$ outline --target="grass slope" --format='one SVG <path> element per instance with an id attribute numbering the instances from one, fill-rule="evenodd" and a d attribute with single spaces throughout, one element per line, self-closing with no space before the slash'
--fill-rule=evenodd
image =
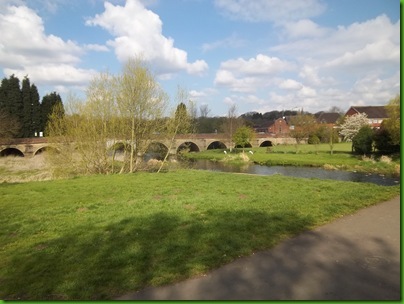
<path id="1" fill-rule="evenodd" d="M 0 184 L 0 299 L 56 300 L 61 299 L 109 299 L 147 286 L 171 283 L 203 273 L 254 251 L 272 247 L 284 239 L 364 207 L 400 195 L 399 186 L 383 187 L 371 184 L 300 179 L 280 176 L 256 176 L 187 170 L 160 174 L 141 173 L 129 175 L 97 176 L 55 181 L 33 182 L 21 184 Z"/>

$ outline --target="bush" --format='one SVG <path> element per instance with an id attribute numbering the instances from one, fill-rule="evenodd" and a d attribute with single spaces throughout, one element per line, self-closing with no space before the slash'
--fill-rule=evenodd
<path id="1" fill-rule="evenodd" d="M 372 128 L 368 125 L 366 125 L 361 128 L 357 134 L 353 137 L 352 142 L 352 148 L 355 153 L 360 154 L 369 154 L 372 152 L 373 136 L 373 132 Z"/>
<path id="2" fill-rule="evenodd" d="M 308 144 L 319 144 L 320 142 L 320 140 L 317 135 L 312 134 L 312 135 L 309 136 L 308 140 Z"/>
<path id="3" fill-rule="evenodd" d="M 391 136 L 388 130 L 382 127 L 382 128 L 376 131 L 374 135 L 374 139 L 375 147 L 380 154 L 390 154 L 401 151 L 400 150 L 400 145 L 393 145 L 392 142 Z"/>

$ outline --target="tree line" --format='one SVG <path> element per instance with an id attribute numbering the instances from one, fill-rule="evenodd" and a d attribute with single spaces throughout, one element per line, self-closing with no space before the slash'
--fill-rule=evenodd
<path id="1" fill-rule="evenodd" d="M 49 117 L 55 105 L 60 105 L 63 109 L 63 103 L 59 94 L 55 92 L 47 94 L 41 100 L 36 85 L 30 82 L 29 76 L 25 76 L 22 81 L 13 74 L 8 78 L 3 78 L 0 85 L 0 138 L 26 138 L 38 136 L 44 133 L 47 125 Z"/>

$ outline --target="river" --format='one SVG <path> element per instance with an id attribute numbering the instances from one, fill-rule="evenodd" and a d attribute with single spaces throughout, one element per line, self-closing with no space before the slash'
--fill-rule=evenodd
<path id="1" fill-rule="evenodd" d="M 303 178 L 308 178 L 327 179 L 344 181 L 365 182 L 386 186 L 400 185 L 400 177 L 388 177 L 383 175 L 335 170 L 328 170 L 321 168 L 286 166 L 264 166 L 255 164 L 237 165 L 228 164 L 221 162 L 214 162 L 207 160 L 197 160 L 191 162 L 191 167 L 194 169 L 227 172 L 242 173 L 262 175 L 269 175 L 280 174 L 285 176 L 289 176 Z"/>

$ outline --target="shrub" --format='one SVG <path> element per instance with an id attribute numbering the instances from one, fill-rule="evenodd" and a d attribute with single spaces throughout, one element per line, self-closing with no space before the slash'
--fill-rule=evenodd
<path id="1" fill-rule="evenodd" d="M 320 140 L 318 136 L 313 134 L 309 136 L 308 140 L 308 144 L 319 144 L 320 142 Z"/>
<path id="2" fill-rule="evenodd" d="M 372 152 L 373 136 L 373 131 L 369 125 L 365 125 L 367 126 L 363 126 L 353 138 L 352 141 L 352 148 L 355 153 L 360 154 L 369 154 Z"/>
<path id="3" fill-rule="evenodd" d="M 392 141 L 391 136 L 388 130 L 383 127 L 383 125 L 382 124 L 382 128 L 376 131 L 374 135 L 374 139 L 375 147 L 379 153 L 384 154 L 390 154 L 401 151 L 400 150 L 400 145 L 396 145 L 392 144 Z"/>

